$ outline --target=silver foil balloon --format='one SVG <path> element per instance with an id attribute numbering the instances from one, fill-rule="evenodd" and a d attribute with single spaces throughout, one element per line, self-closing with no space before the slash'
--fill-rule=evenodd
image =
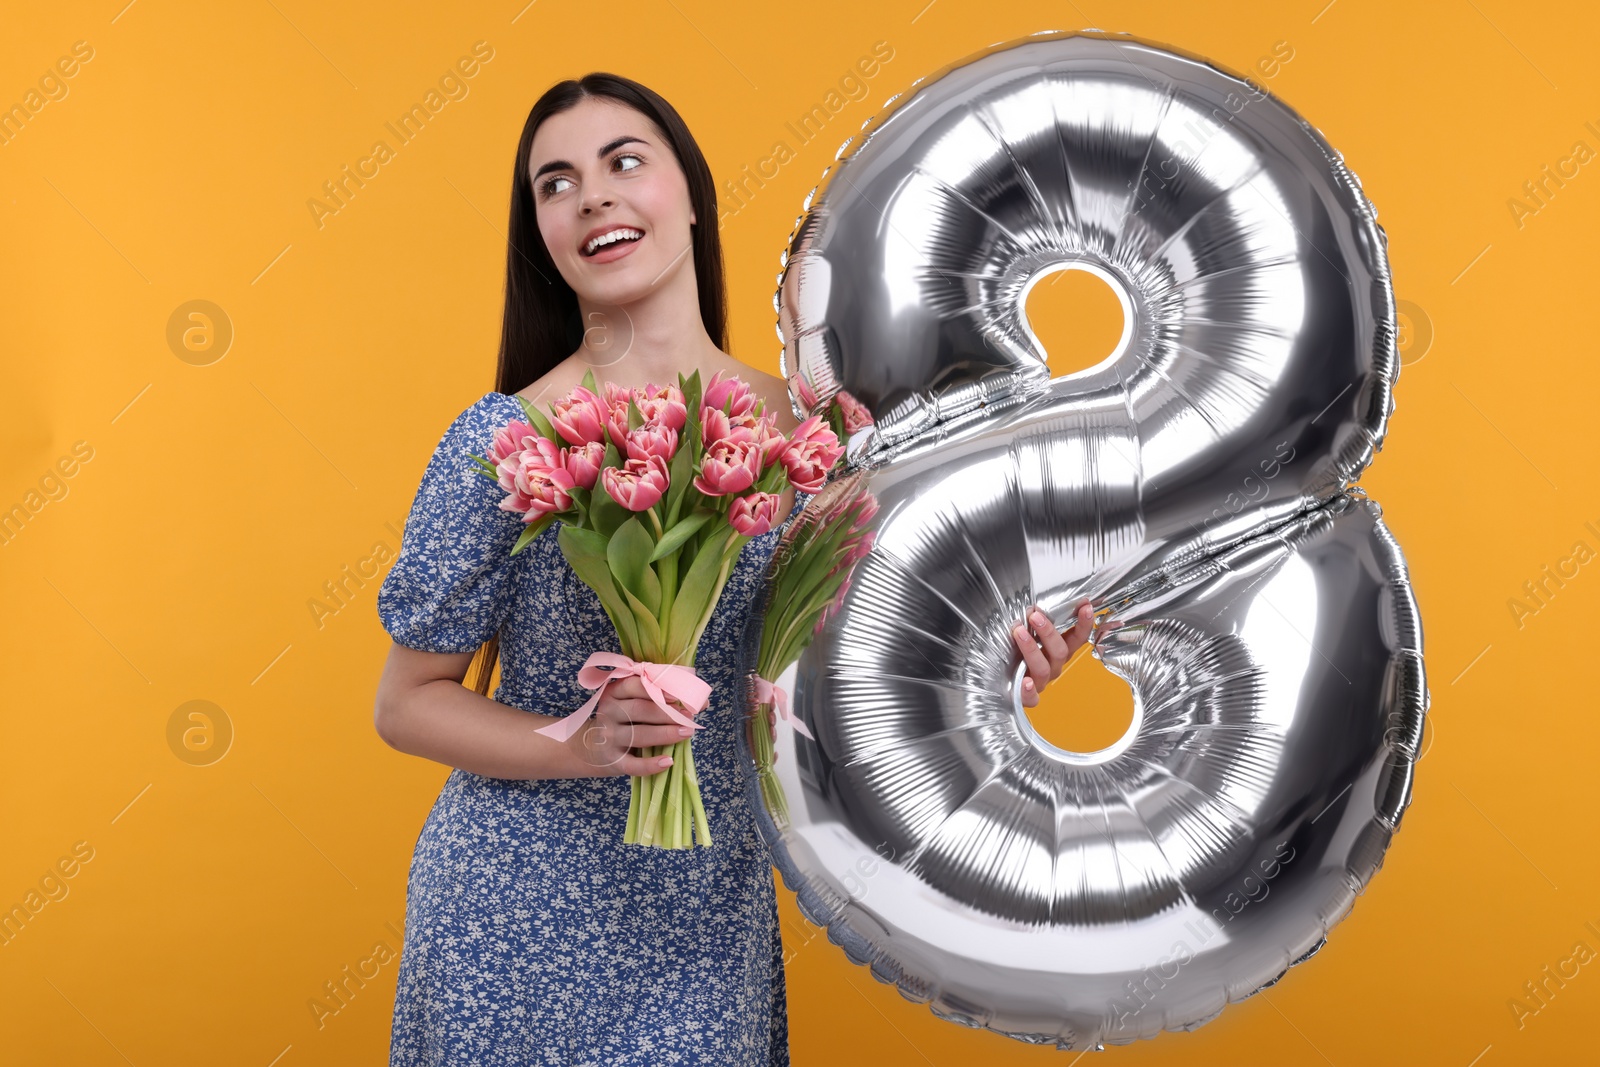
<path id="1" fill-rule="evenodd" d="M 1275 97 L 1201 59 L 1120 35 L 1049 33 L 995 46 L 920 81 L 867 122 L 813 191 L 786 252 L 776 303 L 796 413 L 809 414 L 844 389 L 870 410 L 876 426 L 853 439 L 846 469 L 808 508 L 843 492 L 871 492 L 879 503 L 875 541 L 836 611 L 793 667 L 793 708 L 817 740 L 780 729 L 777 769 L 790 810 L 781 824 L 749 788 L 775 862 L 806 915 L 877 977 L 949 1020 L 1075 1050 L 1197 1027 L 1316 951 L 1376 871 L 1408 803 L 1427 703 L 1420 622 L 1400 549 L 1354 481 L 1383 441 L 1398 364 L 1385 238 L 1357 181 L 1320 135 Z M 1022 669 L 1008 629 L 1036 601 L 1061 625 L 1083 597 L 1098 608 L 1093 653 L 1133 688 L 1135 721 L 1120 742 L 1093 754 L 1060 750 L 1034 731 L 1016 693 Z M 1120 292 L 1130 326 L 1101 365 L 1053 380 L 1022 314 L 1029 286 L 1059 268 L 1094 270 Z M 747 667 L 759 645 L 759 612 L 746 643 Z"/>

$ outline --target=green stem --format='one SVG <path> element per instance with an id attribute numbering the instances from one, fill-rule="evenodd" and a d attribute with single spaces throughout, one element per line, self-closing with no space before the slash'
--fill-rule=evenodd
<path id="1" fill-rule="evenodd" d="M 679 750 L 682 746 L 681 742 L 673 746 L 674 761 L 668 772 L 668 778 L 664 791 L 664 805 L 657 833 L 669 849 L 682 847 L 680 827 L 682 784 L 685 762 L 683 755 Z"/>
<path id="2" fill-rule="evenodd" d="M 693 819 L 700 845 L 710 847 L 712 843 L 708 817 L 702 800 L 698 777 L 693 758 L 692 749 L 688 751 L 688 771 L 689 793 L 693 809 Z"/>
<path id="3" fill-rule="evenodd" d="M 629 808 L 625 828 L 624 843 L 632 843 L 636 840 L 642 788 L 641 783 L 641 776 L 632 776 Z"/>
<path id="4" fill-rule="evenodd" d="M 677 592 L 680 549 L 669 554 L 658 561 L 655 565 L 662 592 L 659 616 L 663 633 L 665 633 Z"/>
<path id="5" fill-rule="evenodd" d="M 665 782 L 670 772 L 670 767 L 667 771 L 657 772 L 648 777 L 647 785 L 648 799 L 644 817 L 642 821 L 638 843 L 644 845 L 655 844 L 659 813 L 659 808 L 665 792 Z"/>

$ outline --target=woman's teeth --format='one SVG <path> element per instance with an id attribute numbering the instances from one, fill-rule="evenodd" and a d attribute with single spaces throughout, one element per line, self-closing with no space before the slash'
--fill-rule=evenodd
<path id="1" fill-rule="evenodd" d="M 641 238 L 643 234 L 639 231 L 627 228 L 620 228 L 601 235 L 590 241 L 584 248 L 584 255 L 592 255 L 601 248 L 620 240 Z"/>

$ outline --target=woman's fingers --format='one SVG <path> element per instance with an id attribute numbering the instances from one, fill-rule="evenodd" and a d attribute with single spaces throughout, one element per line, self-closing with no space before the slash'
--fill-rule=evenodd
<path id="1" fill-rule="evenodd" d="M 616 769 L 619 774 L 638 776 L 646 776 L 655 774 L 667 769 L 671 766 L 670 756 L 646 757 L 629 754 L 624 754 L 618 758 Z"/>
<path id="2" fill-rule="evenodd" d="M 677 721 L 646 695 L 636 697 L 618 697 L 615 702 L 619 720 L 652 725 L 670 724 L 677 725 Z M 679 701 L 669 698 L 669 703 L 680 715 L 692 719 L 697 713 L 689 710 Z"/>
<path id="3" fill-rule="evenodd" d="M 668 725 L 634 725 L 629 747 L 640 748 L 675 744 L 690 737 L 695 731 L 672 722 Z"/>
<path id="4" fill-rule="evenodd" d="M 676 724 L 670 726 L 644 725 L 616 720 L 601 714 L 588 724 L 577 736 L 585 761 L 603 774 L 652 775 L 671 766 L 664 756 L 640 756 L 636 750 L 672 745 L 685 738 Z"/>
<path id="5" fill-rule="evenodd" d="M 1031 675 L 1024 677 L 1022 684 L 1021 701 L 1024 707 L 1033 707 L 1037 705 L 1039 698 L 1039 694 Z"/>
<path id="6" fill-rule="evenodd" d="M 1012 636 L 1027 667 L 1029 676 L 1024 683 L 1031 681 L 1036 694 L 1037 690 L 1051 678 L 1050 665 L 1038 643 L 1032 636 L 1025 623 L 1019 623 L 1013 627 Z M 1025 683 L 1024 690 L 1024 698 L 1025 704 L 1027 699 L 1027 687 Z"/>
<path id="7" fill-rule="evenodd" d="M 1057 677 L 1072 653 L 1063 636 L 1042 610 L 1035 606 L 1030 611 L 1028 619 L 1050 664 L 1050 681 Z"/>
<path id="8" fill-rule="evenodd" d="M 672 744 L 691 736 L 694 730 L 674 722 L 654 723 L 612 718 L 608 715 L 596 717 L 596 728 L 603 731 L 603 738 L 618 749 L 640 748 Z"/>
<path id="9" fill-rule="evenodd" d="M 1074 617 L 1074 624 L 1067 634 L 1068 658 L 1080 648 L 1087 640 L 1093 628 L 1093 609 L 1086 599 L 1079 604 Z"/>
<path id="10" fill-rule="evenodd" d="M 1024 707 L 1036 706 L 1040 690 L 1060 674 L 1075 652 L 1088 640 L 1093 628 L 1093 611 L 1090 602 L 1084 599 L 1077 607 L 1071 629 L 1061 632 L 1037 605 L 1031 605 L 1024 621 L 1013 626 L 1012 635 L 1028 672 L 1023 680 L 1021 697 Z"/>
<path id="11" fill-rule="evenodd" d="M 607 683 L 606 690 L 607 694 L 618 700 L 637 699 L 648 699 L 648 692 L 644 687 L 641 679 L 636 675 L 630 675 L 619 680 Z"/>

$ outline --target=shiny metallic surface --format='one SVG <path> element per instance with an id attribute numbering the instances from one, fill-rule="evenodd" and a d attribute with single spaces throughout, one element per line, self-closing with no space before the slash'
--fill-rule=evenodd
<path id="1" fill-rule="evenodd" d="M 1275 98 L 1200 59 L 1123 36 L 1051 33 L 993 47 L 912 86 L 846 146 L 809 201 L 786 255 L 776 304 L 797 413 L 818 409 L 840 388 L 867 405 L 877 424 L 811 509 L 844 492 L 870 491 L 879 501 L 876 540 L 840 606 L 792 670 L 793 708 L 817 740 L 779 730 L 777 767 L 790 812 L 781 826 L 748 791 L 776 863 L 805 913 L 856 961 L 944 1018 L 1074 1050 L 1197 1027 L 1316 950 L 1378 868 L 1408 803 L 1427 702 L 1420 621 L 1402 555 L 1373 502 L 1351 485 L 1383 442 L 1398 362 L 1384 235 L 1358 183 L 1318 133 Z M 1067 753 L 1037 734 L 1015 694 L 1020 665 L 1008 628 L 1036 601 L 1061 625 L 1083 597 L 1098 608 L 1093 653 L 1134 690 L 1135 721 L 1121 741 L 1096 753 Z M 1053 380 L 1021 311 L 1029 285 L 1062 266 L 1093 271 L 1113 283 L 1130 314 L 1119 348 L 1097 367 Z"/>

